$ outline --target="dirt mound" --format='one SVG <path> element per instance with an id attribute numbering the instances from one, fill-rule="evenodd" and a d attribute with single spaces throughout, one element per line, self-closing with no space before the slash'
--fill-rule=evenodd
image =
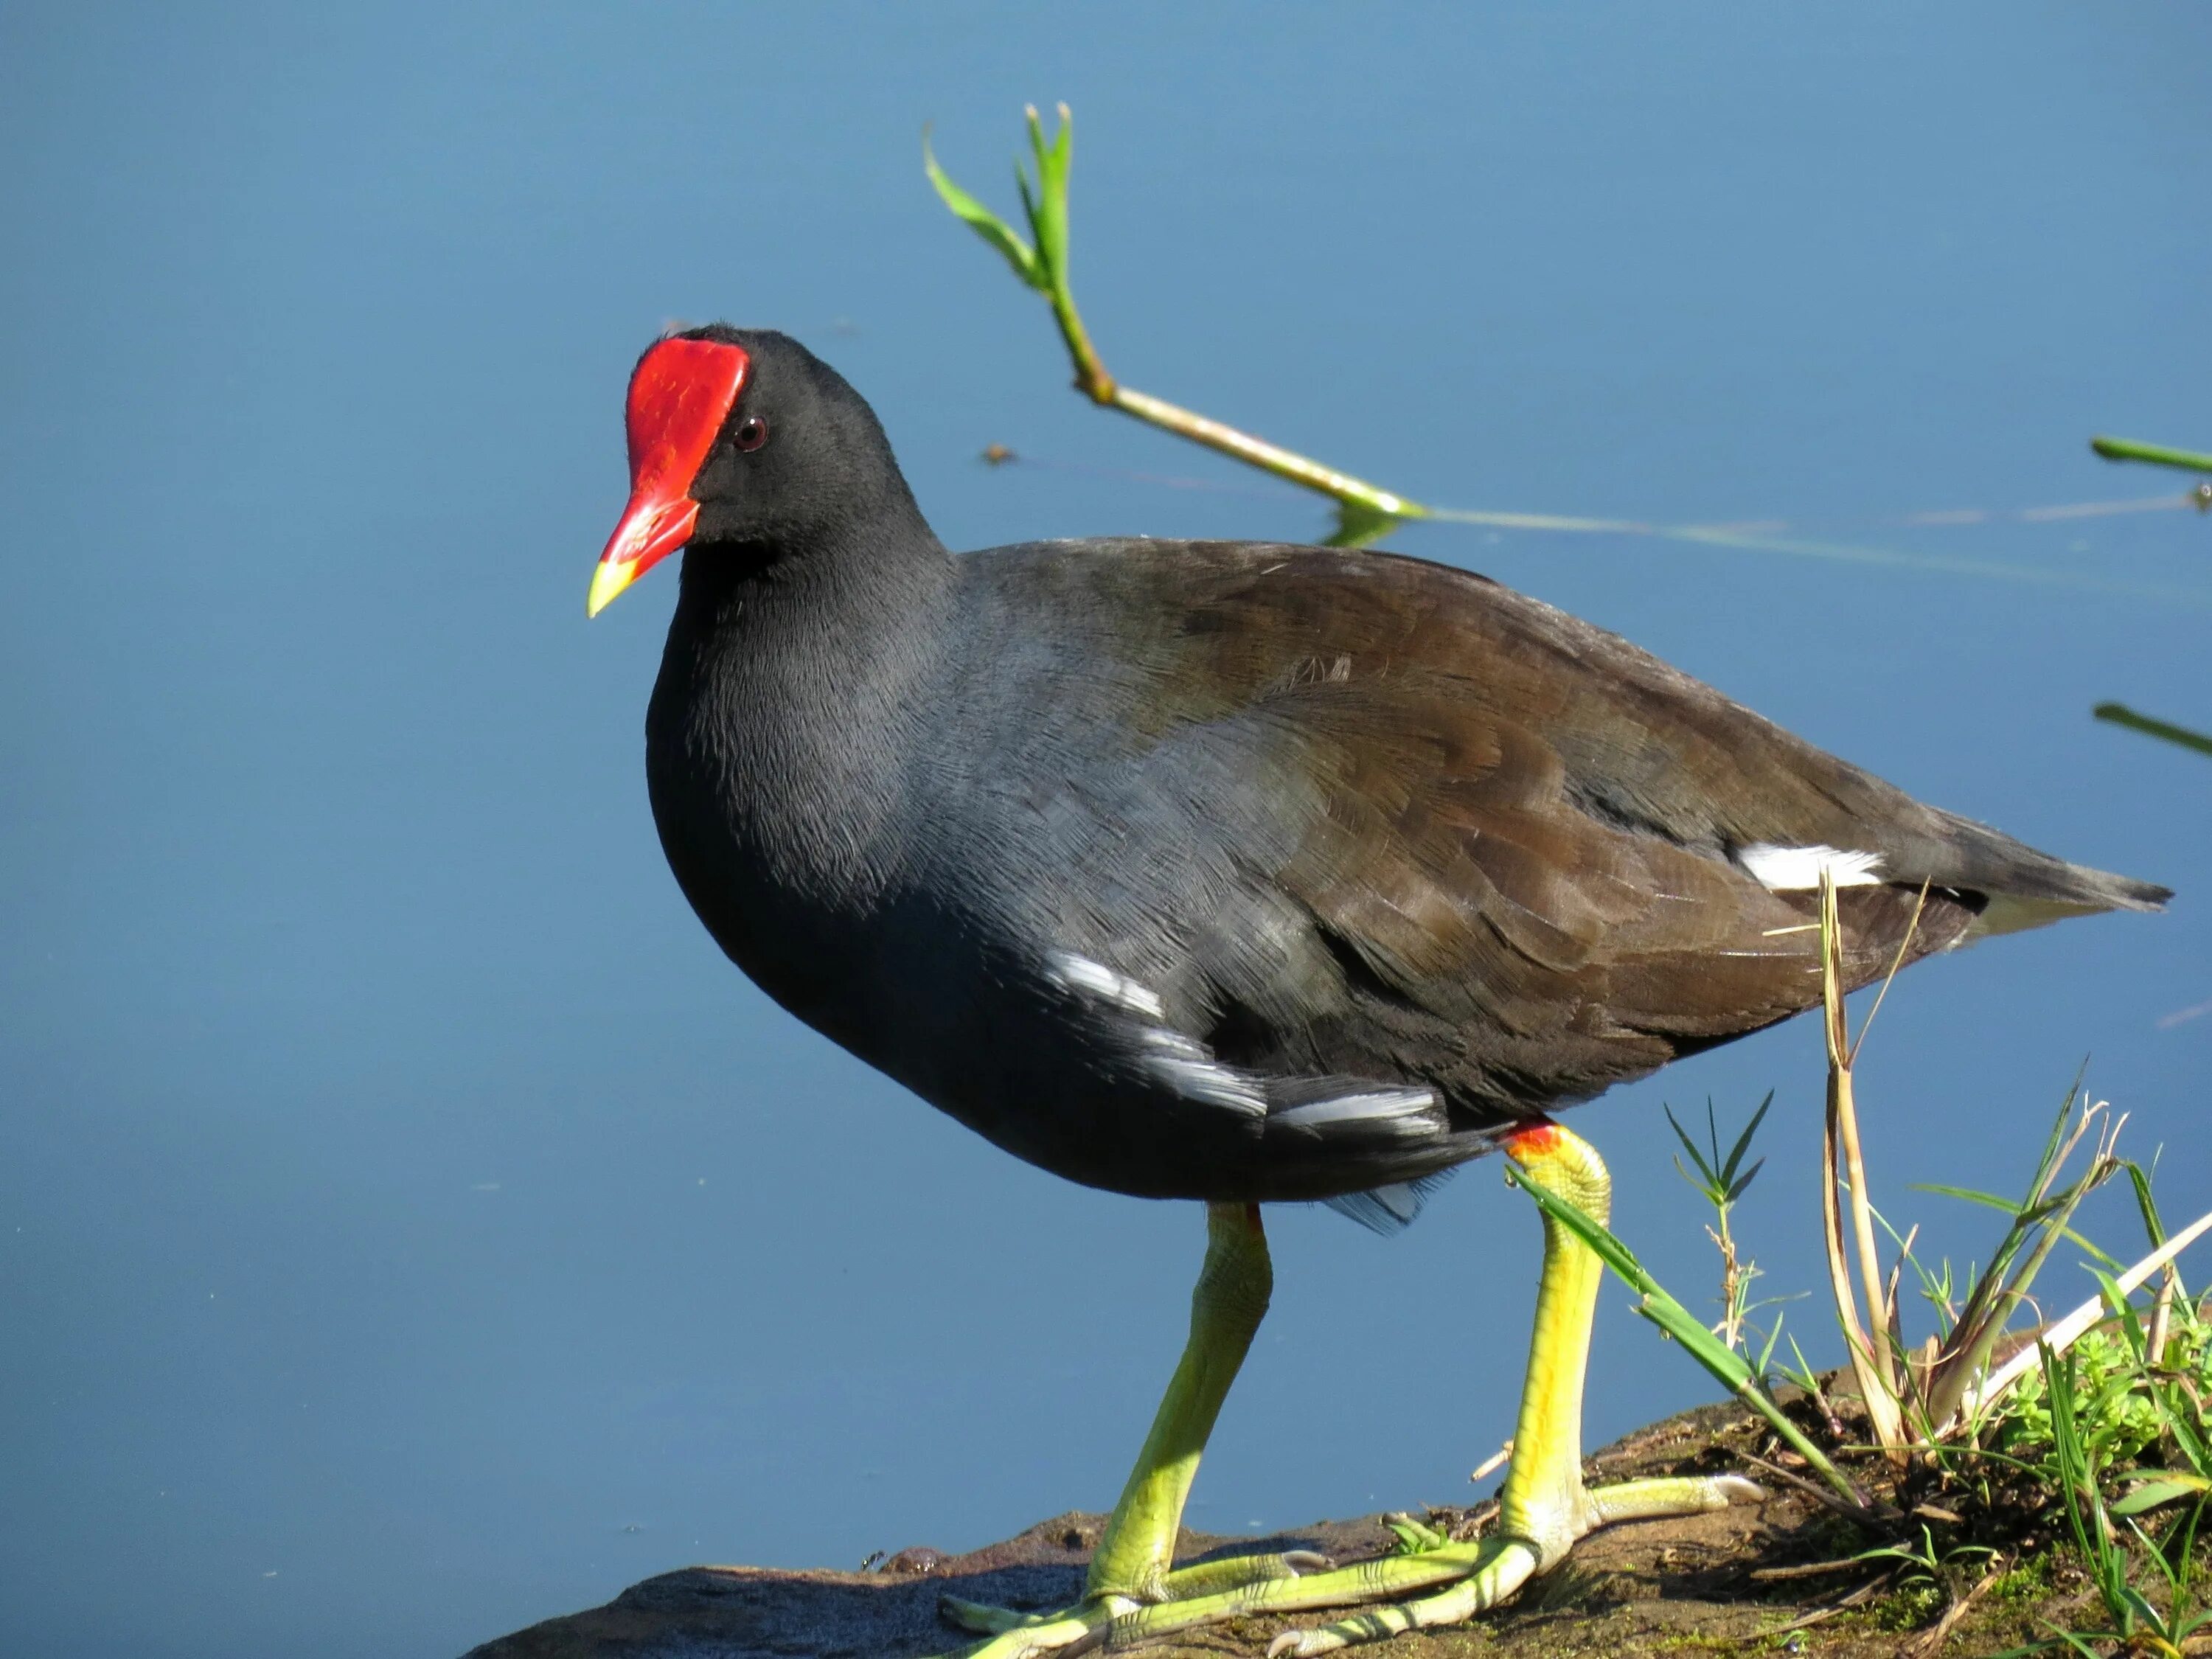
<path id="1" fill-rule="evenodd" d="M 1461 1655 L 1635 1656 L 1752 1650 L 1823 1655 L 1985 1654 L 2043 1634 L 2036 1619 L 2093 1620 L 2078 1579 L 2042 1554 L 2027 1567 L 1986 1574 L 1969 1586 L 1921 1581 L 1893 1562 L 1852 1563 L 1847 1559 L 1876 1543 L 1797 1492 L 1722 1512 L 1616 1526 L 1585 1540 L 1565 1568 L 1532 1587 L 1514 1604 L 1463 1629 L 1409 1634 L 1373 1650 L 1379 1659 L 1460 1659 Z M 915 1659 L 957 1649 L 967 1639 L 937 1619 L 939 1595 L 1043 1611 L 1075 1600 L 1103 1516 L 1071 1512 L 982 1550 L 953 1556 L 925 1547 L 904 1549 L 867 1572 L 697 1565 L 641 1582 L 602 1607 L 550 1620 L 474 1649 L 465 1659 Z M 1771 1455 L 1763 1427 L 1738 1407 L 1718 1405 L 1681 1415 L 1632 1436 L 1589 1460 L 1593 1480 L 1741 1468 L 1745 1450 Z M 1324 1522 L 1257 1540 L 1185 1533 L 1178 1560 L 1260 1550 L 1316 1549 L 1342 1563 L 1384 1553 L 1395 1541 L 1378 1517 Z M 1258 1659 L 1279 1624 L 1253 1620 L 1142 1650 L 1147 1654 Z M 1434 1515 L 1432 1523 L 1468 1536 L 1487 1518 L 1482 1508 Z M 1972 1601 L 1936 1643 L 1936 1628 L 1955 1596 L 1972 1587 Z"/>

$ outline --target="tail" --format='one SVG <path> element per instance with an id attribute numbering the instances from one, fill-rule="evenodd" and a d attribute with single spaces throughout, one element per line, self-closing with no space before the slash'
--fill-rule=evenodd
<path id="1" fill-rule="evenodd" d="M 1981 896 L 1985 906 L 1960 942 L 2036 927 L 2070 917 L 2116 910 L 2153 912 L 2162 909 L 2173 893 L 2165 886 L 2055 859 L 1988 826 L 1946 813 L 1949 857 L 1939 861 L 1948 867 L 1930 874 L 1937 884 Z"/>

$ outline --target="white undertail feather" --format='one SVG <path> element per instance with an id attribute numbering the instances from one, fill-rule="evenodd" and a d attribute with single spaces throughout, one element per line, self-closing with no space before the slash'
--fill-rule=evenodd
<path id="1" fill-rule="evenodd" d="M 1177 1093 L 1207 1104 L 1228 1108 L 1255 1119 L 1266 1117 L 1269 1104 L 1255 1084 L 1243 1074 L 1213 1059 L 1206 1047 L 1184 1036 L 1163 1027 L 1146 1030 L 1141 1038 L 1147 1051 L 1141 1064 L 1152 1077 Z"/>
<path id="2" fill-rule="evenodd" d="M 1984 938 L 2033 929 L 2073 917 L 2100 914 L 2112 907 L 2090 903 L 2069 903 L 2054 900 L 2028 899 L 2001 893 L 1990 895 L 1986 908 L 1958 941 L 1964 945 Z"/>
<path id="3" fill-rule="evenodd" d="M 1878 884 L 1883 881 L 1881 854 L 1871 852 L 1839 849 L 1826 846 L 1790 847 L 1771 843 L 1755 843 L 1741 848 L 1736 859 L 1754 878 L 1772 892 L 1817 890 L 1825 870 L 1838 887 Z"/>

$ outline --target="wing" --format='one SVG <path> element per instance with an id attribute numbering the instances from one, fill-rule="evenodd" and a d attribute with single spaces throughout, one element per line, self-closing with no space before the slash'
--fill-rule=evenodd
<path id="1" fill-rule="evenodd" d="M 1070 785 L 1105 833 L 1079 856 L 1114 881 L 1144 924 L 1083 929 L 1101 963 L 1142 963 L 1177 1029 L 1216 1062 L 1260 1076 L 1435 1086 L 1462 1128 L 1492 1127 L 1778 1020 L 1819 1000 L 1815 886 L 1824 864 L 1842 885 L 1846 973 L 1853 983 L 1967 937 L 1995 897 L 2061 910 L 2154 903 L 2160 891 L 2072 866 L 1929 806 L 1802 741 L 1615 637 L 1476 576 L 1393 556 L 1252 544 L 1131 542 L 1052 547 L 1028 579 L 1060 591 L 1031 597 L 1098 633 L 1082 660 L 1118 662 L 1113 720 L 1140 744 Z M 1184 840 L 1166 863 L 1207 867 L 1158 880 L 1158 842 Z M 1184 806 L 1174 822 L 1135 823 L 1164 799 Z"/>

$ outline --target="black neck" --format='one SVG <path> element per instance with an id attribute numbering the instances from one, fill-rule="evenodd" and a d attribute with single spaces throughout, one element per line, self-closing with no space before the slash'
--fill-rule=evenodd
<path id="1" fill-rule="evenodd" d="M 957 567 L 902 488 L 872 511 L 774 544 L 697 544 L 685 552 L 681 592 L 648 720 L 649 769 L 665 837 L 733 840 L 775 884 L 836 902 L 865 903 L 890 876 L 887 835 L 904 789 L 904 759 L 921 750 Z"/>

